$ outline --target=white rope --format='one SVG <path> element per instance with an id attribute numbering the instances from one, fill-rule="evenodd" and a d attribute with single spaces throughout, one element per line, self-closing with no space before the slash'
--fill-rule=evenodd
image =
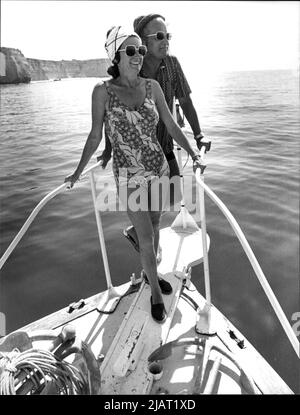
<path id="1" fill-rule="evenodd" d="M 43 391 L 51 383 L 57 394 L 64 395 L 90 394 L 89 386 L 81 371 L 68 362 L 59 360 L 54 354 L 46 350 L 36 349 L 31 349 L 21 352 L 15 348 L 12 352 L 6 353 L 0 353 L 0 395 L 33 394 L 37 394 Z"/>

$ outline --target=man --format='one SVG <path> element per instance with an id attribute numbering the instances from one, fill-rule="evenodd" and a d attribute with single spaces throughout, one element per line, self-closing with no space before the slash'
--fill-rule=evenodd
<path id="1" fill-rule="evenodd" d="M 191 90 L 180 65 L 176 57 L 168 54 L 171 36 L 167 31 L 164 17 L 158 14 L 148 14 L 150 15 L 140 16 L 134 20 L 134 30 L 141 38 L 143 42 L 147 47 L 147 53 L 144 58 L 143 65 L 140 75 L 145 78 L 151 78 L 158 81 L 164 94 L 169 108 L 172 113 L 173 109 L 173 103 L 174 99 L 178 99 L 184 115 L 190 125 L 199 150 L 205 144 L 209 150 L 208 144 L 202 141 L 204 137 L 202 133 L 196 111 L 190 96 Z M 168 162 L 170 171 L 170 178 L 177 175 L 179 183 L 179 167 L 173 149 L 173 139 L 168 133 L 164 123 L 160 120 L 157 127 L 157 136 Z M 102 160 L 102 167 L 105 168 L 111 156 L 111 146 L 109 141 L 106 136 L 106 141 L 105 148 L 102 154 L 97 160 Z M 133 227 L 129 227 L 123 232 L 138 252 L 139 248 L 135 231 Z M 170 205 L 174 204 L 174 194 L 170 191 Z"/>

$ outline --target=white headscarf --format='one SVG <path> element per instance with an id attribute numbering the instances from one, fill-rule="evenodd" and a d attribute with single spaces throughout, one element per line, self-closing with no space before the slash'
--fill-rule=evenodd
<path id="1" fill-rule="evenodd" d="M 117 51 L 121 45 L 128 37 L 133 36 L 137 37 L 139 40 L 140 38 L 137 33 L 133 32 L 133 31 L 122 26 L 114 26 L 110 32 L 106 40 L 105 44 L 105 48 L 107 52 L 108 56 L 112 62 L 115 57 L 115 55 Z"/>

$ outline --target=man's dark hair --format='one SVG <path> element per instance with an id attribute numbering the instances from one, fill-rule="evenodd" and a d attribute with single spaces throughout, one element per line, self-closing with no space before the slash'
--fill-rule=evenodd
<path id="1" fill-rule="evenodd" d="M 140 37 L 143 35 L 143 31 L 146 25 L 153 20 L 157 18 L 160 18 L 164 20 L 165 22 L 165 18 L 162 15 L 158 14 L 150 14 L 146 15 L 142 15 L 140 16 L 135 19 L 133 24 L 134 30 Z"/>

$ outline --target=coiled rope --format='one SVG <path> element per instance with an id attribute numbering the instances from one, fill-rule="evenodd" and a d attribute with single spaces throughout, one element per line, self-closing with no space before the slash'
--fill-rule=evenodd
<path id="1" fill-rule="evenodd" d="M 17 348 L 10 352 L 0 353 L 0 395 L 33 394 L 38 394 L 42 393 L 49 387 L 51 387 L 51 394 L 69 395 L 86 394 L 90 394 L 89 385 L 87 381 L 79 369 L 67 362 L 59 359 L 52 353 L 46 350 L 32 348 L 21 353 Z"/>

